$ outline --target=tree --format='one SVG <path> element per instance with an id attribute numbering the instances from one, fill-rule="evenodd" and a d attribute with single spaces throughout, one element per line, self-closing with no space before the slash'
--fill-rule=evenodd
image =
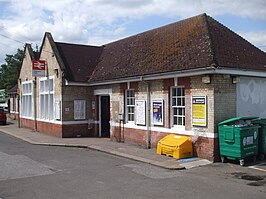
<path id="1" fill-rule="evenodd" d="M 17 82 L 19 75 L 23 58 L 24 53 L 23 50 L 19 49 L 18 48 L 16 54 L 12 55 L 6 55 L 6 57 L 5 59 L 6 63 L 2 64 L 0 67 L 0 89 L 7 89 L 7 90 L 11 88 L 17 84 Z"/>

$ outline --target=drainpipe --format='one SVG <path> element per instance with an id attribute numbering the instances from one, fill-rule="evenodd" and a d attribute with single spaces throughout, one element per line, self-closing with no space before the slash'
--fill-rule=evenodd
<path id="1" fill-rule="evenodd" d="M 36 89 L 36 85 L 37 81 L 36 77 L 34 77 L 34 81 L 33 82 L 34 86 L 33 90 L 34 96 L 34 100 L 33 98 L 34 102 L 34 130 L 37 131 L 37 109 L 36 111 L 37 107 L 37 98 L 36 91 L 37 93 Z"/>
<path id="2" fill-rule="evenodd" d="M 147 113 L 146 117 L 147 125 L 147 149 L 150 149 L 151 147 L 151 124 L 150 109 L 151 105 L 150 104 L 150 86 L 149 82 L 143 80 L 143 77 L 141 77 L 141 81 L 145 84 L 146 84 L 146 88 L 147 100 Z"/>

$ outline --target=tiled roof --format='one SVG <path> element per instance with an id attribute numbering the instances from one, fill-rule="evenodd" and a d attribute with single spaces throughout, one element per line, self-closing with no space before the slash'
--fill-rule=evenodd
<path id="1" fill-rule="evenodd" d="M 214 58 L 217 65 L 224 67 L 237 68 L 257 70 L 262 70 L 266 71 L 266 53 L 260 50 L 256 47 L 223 25 L 207 15 L 207 19 L 210 36 L 211 41 L 212 45 L 212 51 L 215 56 Z"/>
<path id="2" fill-rule="evenodd" d="M 55 44 L 62 59 L 66 68 L 67 78 L 69 81 L 82 82 L 87 82 L 88 79 L 91 75 L 96 65 L 99 61 L 99 57 L 100 57 L 102 51 L 102 47 L 91 46 L 85 45 L 72 44 L 55 42 Z"/>
<path id="3" fill-rule="evenodd" d="M 101 54 L 100 60 L 89 80 L 90 82 L 94 82 L 108 80 L 153 74 L 202 68 L 212 66 L 217 66 L 236 68 L 252 69 L 257 70 L 265 70 L 266 60 L 266 54 L 209 16 L 204 14 L 158 28 L 105 45 Z"/>
<path id="4" fill-rule="evenodd" d="M 18 84 L 16 84 L 16 85 L 12 87 L 12 88 L 8 90 L 8 94 L 17 94 Z"/>

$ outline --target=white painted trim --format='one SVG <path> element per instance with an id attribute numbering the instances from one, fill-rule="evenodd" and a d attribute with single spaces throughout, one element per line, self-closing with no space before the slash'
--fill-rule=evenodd
<path id="1" fill-rule="evenodd" d="M 111 95 L 112 93 L 112 89 L 98 89 L 94 90 L 94 95 Z"/>
<path id="2" fill-rule="evenodd" d="M 68 86 L 90 86 L 89 83 L 76 82 L 72 82 L 65 79 L 65 85 Z"/>
<path id="3" fill-rule="evenodd" d="M 181 127 L 174 127 L 170 129 L 169 128 L 159 127 L 150 127 L 151 129 L 149 130 L 153 131 L 167 133 L 177 134 L 193 136 L 197 136 L 211 138 L 217 138 L 218 134 L 216 133 L 205 132 L 201 132 L 189 131 L 185 130 L 185 128 Z M 142 130 L 147 131 L 147 127 L 145 126 L 143 126 L 131 124 L 126 123 L 125 125 L 124 123 L 124 128 L 129 128 Z M 114 126 L 119 127 L 119 123 L 114 123 L 113 127 Z"/>
<path id="4" fill-rule="evenodd" d="M 76 121 L 66 121 L 50 120 L 51 121 L 45 120 L 37 119 L 38 122 L 42 122 L 54 124 L 67 125 L 73 125 L 84 124 L 88 124 L 88 120 Z M 34 118 L 30 118 L 22 117 L 20 118 L 25 119 L 34 120 Z M 92 123 L 96 124 L 99 124 L 99 121 L 95 121 Z"/>
<path id="5" fill-rule="evenodd" d="M 174 77 L 174 86 L 177 87 L 178 85 L 178 78 L 176 77 Z"/>
<path id="6" fill-rule="evenodd" d="M 31 117 L 21 116 L 20 114 L 20 118 L 23 119 L 33 120 L 35 118 Z"/>
<path id="7" fill-rule="evenodd" d="M 14 111 L 10 111 L 10 113 L 14 114 L 18 114 L 20 112 Z"/>
<path id="8" fill-rule="evenodd" d="M 235 75 L 244 76 L 261 77 L 266 77 L 266 72 L 263 71 L 259 71 L 243 70 L 245 69 L 239 70 L 227 68 L 224 68 L 220 67 L 222 68 L 217 68 L 214 72 L 214 74 L 222 74 Z M 265 70 L 266 71 L 266 67 Z"/>
<path id="9" fill-rule="evenodd" d="M 225 74 L 234 75 L 247 76 L 262 77 L 266 77 L 266 72 L 262 71 L 255 71 L 243 69 L 236 69 L 232 68 L 232 69 L 224 67 L 208 67 L 204 68 L 194 69 L 188 70 L 176 71 L 165 73 L 151 74 L 153 75 L 137 76 L 133 77 L 116 79 L 112 80 L 108 80 L 99 82 L 89 83 L 90 86 L 102 85 L 129 82 L 143 81 L 152 80 L 156 80 L 163 79 L 183 77 L 190 76 L 204 75 L 209 74 Z"/>

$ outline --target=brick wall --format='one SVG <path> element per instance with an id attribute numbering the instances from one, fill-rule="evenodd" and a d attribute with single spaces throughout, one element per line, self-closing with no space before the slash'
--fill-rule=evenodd
<path id="1" fill-rule="evenodd" d="M 214 161 L 218 160 L 219 156 L 219 150 L 217 135 L 217 122 L 227 116 L 233 116 L 235 113 L 235 85 L 231 84 L 231 79 L 226 76 L 220 75 L 210 75 L 212 83 L 206 84 L 202 82 L 202 76 L 185 77 L 177 79 L 178 86 L 185 86 L 186 112 L 186 123 L 185 130 L 190 132 L 193 142 L 194 155 Z M 151 139 L 152 147 L 156 147 L 159 140 L 168 134 L 169 129 L 171 129 L 170 104 L 170 89 L 174 84 L 174 79 L 162 80 L 150 81 L 151 102 L 154 100 L 162 99 L 164 102 L 164 125 L 158 127 L 161 127 L 159 131 L 151 131 Z M 191 120 L 192 106 L 191 101 L 193 96 L 207 96 L 207 126 L 192 126 Z M 124 130 L 126 142 L 134 143 L 146 147 L 147 145 L 147 130 L 143 125 L 140 129 L 137 125 L 130 127 L 126 126 Z M 121 84 L 119 90 L 116 94 L 115 101 L 113 108 L 113 117 L 115 117 L 116 112 L 122 112 L 121 111 L 121 107 L 123 110 L 124 102 L 124 90 L 128 87 L 124 84 Z M 130 88 L 134 88 L 137 90 L 135 98 L 139 101 L 141 99 L 147 101 L 147 87 L 146 83 L 140 82 L 133 83 L 135 84 L 130 83 Z M 112 139 L 115 140 L 119 137 L 120 129 L 117 122 L 117 125 L 112 127 L 113 134 Z M 156 127 L 151 122 L 151 128 Z M 175 133 L 180 134 L 180 131 Z M 118 110 L 118 103 L 119 105 L 119 111 Z"/>

